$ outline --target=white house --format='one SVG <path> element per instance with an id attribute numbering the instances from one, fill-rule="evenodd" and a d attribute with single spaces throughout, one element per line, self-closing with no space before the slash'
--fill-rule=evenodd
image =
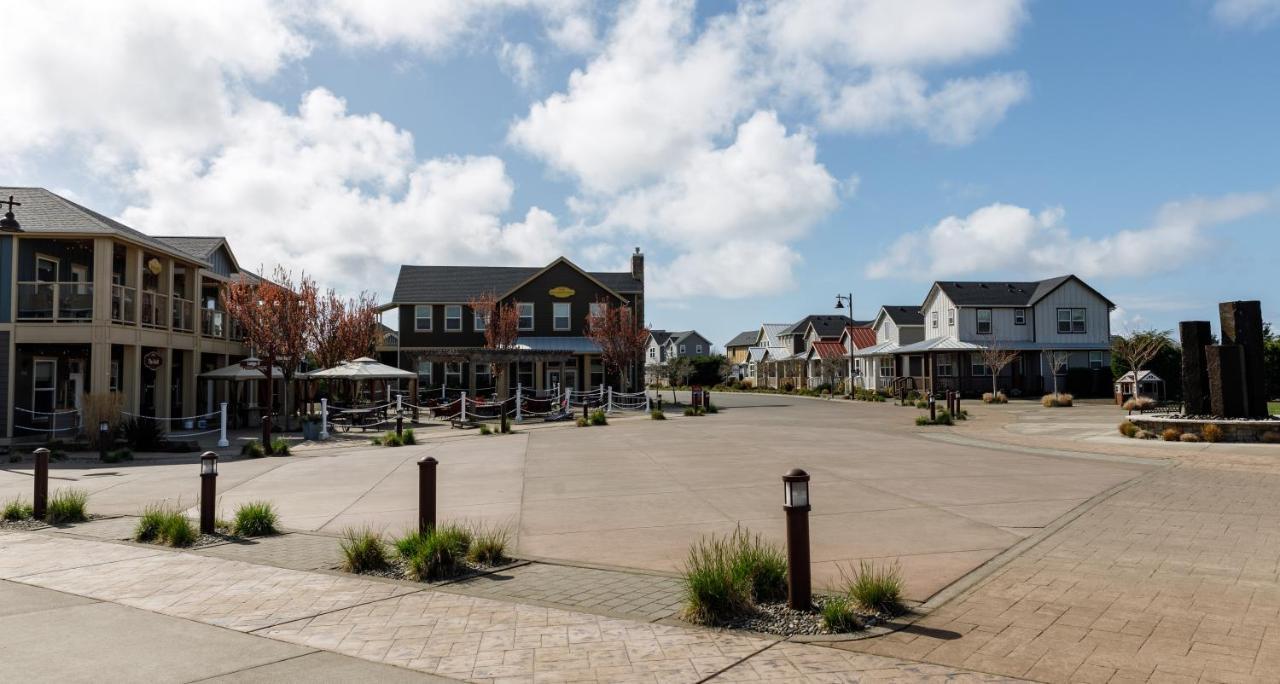
<path id="1" fill-rule="evenodd" d="M 860 388 L 871 390 L 888 390 L 895 379 L 904 374 L 899 372 L 894 352 L 901 347 L 922 341 L 924 337 L 923 316 L 918 305 L 885 305 L 880 308 L 871 326 L 875 333 L 875 344 L 852 352 L 856 362 L 861 366 L 854 369 L 858 374 Z M 921 359 L 914 361 L 923 368 Z M 910 357 L 902 361 L 910 365 Z"/>

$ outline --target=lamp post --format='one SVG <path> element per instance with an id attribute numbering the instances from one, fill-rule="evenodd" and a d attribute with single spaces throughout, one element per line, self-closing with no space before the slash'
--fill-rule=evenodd
<path id="1" fill-rule="evenodd" d="M 854 360 L 853 353 L 856 348 L 852 338 L 852 332 L 850 332 L 850 343 L 848 363 L 848 378 L 846 390 L 851 398 L 854 392 L 853 390 L 854 372 L 853 373 Z M 851 292 L 845 295 L 837 294 L 835 309 L 840 310 L 844 309 L 846 304 L 848 308 L 848 314 L 851 325 L 853 320 L 853 298 Z"/>
<path id="2" fill-rule="evenodd" d="M 42 520 L 46 517 L 48 494 L 48 470 L 50 454 L 49 449 L 41 447 L 33 451 L 34 461 L 33 517 L 38 520 Z"/>
<path id="3" fill-rule="evenodd" d="M 810 509 L 809 486 L 810 476 L 802 469 L 792 469 L 783 476 L 784 490 L 784 510 L 786 514 L 786 525 L 788 568 L 788 601 L 790 609 L 807 610 L 811 608 L 811 577 L 808 516 Z"/>
<path id="4" fill-rule="evenodd" d="M 110 423 L 105 420 L 99 422 L 98 428 L 99 448 L 100 460 L 106 461 L 108 451 L 108 442 L 110 431 Z"/>
<path id="5" fill-rule="evenodd" d="M 200 523 L 200 530 L 202 534 L 213 534 L 215 530 L 215 516 L 214 512 L 216 496 L 216 486 L 218 455 L 212 451 L 205 451 L 200 458 L 201 496 Z"/>
<path id="6" fill-rule="evenodd" d="M 419 474 L 419 511 L 418 520 L 420 533 L 425 534 L 435 527 L 436 513 L 436 472 L 438 461 L 434 457 L 428 456 L 418 460 Z"/>

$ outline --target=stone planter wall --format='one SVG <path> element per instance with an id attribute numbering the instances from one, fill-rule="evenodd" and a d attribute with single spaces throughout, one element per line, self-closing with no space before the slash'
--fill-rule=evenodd
<path id="1" fill-rule="evenodd" d="M 1214 424 L 1221 428 L 1223 435 L 1221 442 L 1263 442 L 1280 443 L 1280 420 L 1203 420 L 1134 416 L 1129 416 L 1128 420 L 1143 429 L 1158 435 L 1164 430 L 1171 427 L 1186 433 L 1200 434 L 1205 425 Z"/>

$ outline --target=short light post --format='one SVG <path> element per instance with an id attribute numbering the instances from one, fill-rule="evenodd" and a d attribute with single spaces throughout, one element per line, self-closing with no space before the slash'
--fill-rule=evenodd
<path id="1" fill-rule="evenodd" d="M 105 420 L 99 422 L 98 428 L 99 450 L 100 460 L 107 460 L 110 432 L 110 423 Z"/>
<path id="2" fill-rule="evenodd" d="M 931 391 L 927 399 L 929 411 L 930 421 L 936 421 L 936 398 L 934 393 Z"/>
<path id="3" fill-rule="evenodd" d="M 50 452 L 47 448 L 40 447 L 33 452 L 34 462 L 33 517 L 38 520 L 42 520 L 46 517 L 48 494 L 48 471 Z"/>
<path id="4" fill-rule="evenodd" d="M 403 434 L 403 422 L 404 414 L 402 402 L 402 395 L 396 395 L 396 433 L 397 437 L 401 437 Z"/>
<path id="5" fill-rule="evenodd" d="M 319 436 L 320 440 L 325 440 L 329 439 L 329 433 L 327 429 L 328 421 L 328 402 L 327 397 L 321 398 L 321 428 Z"/>
<path id="6" fill-rule="evenodd" d="M 438 461 L 434 457 L 428 456 L 418 460 L 419 474 L 419 504 L 418 525 L 420 533 L 425 534 L 435 527 L 436 517 L 436 486 Z"/>
<path id="7" fill-rule="evenodd" d="M 786 527 L 788 566 L 788 601 L 790 609 L 807 610 L 811 608 L 811 578 L 808 516 L 810 511 L 809 486 L 810 476 L 802 469 L 793 469 L 783 476 L 784 488 L 784 509 L 786 516 Z"/>
<path id="8" fill-rule="evenodd" d="M 959 390 L 955 390 L 953 397 L 953 416 L 959 416 L 961 409 L 961 395 Z"/>
<path id="9" fill-rule="evenodd" d="M 202 534 L 213 534 L 215 530 L 215 511 L 217 467 L 218 457 L 214 451 L 205 451 L 200 458 L 201 496 L 200 519 L 200 530 Z"/>

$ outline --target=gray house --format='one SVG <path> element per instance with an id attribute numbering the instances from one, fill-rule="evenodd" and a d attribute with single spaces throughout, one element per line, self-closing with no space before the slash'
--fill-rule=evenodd
<path id="1" fill-rule="evenodd" d="M 646 379 L 649 384 L 661 383 L 665 380 L 658 371 L 658 367 L 678 357 L 693 357 L 711 354 L 711 344 L 709 340 L 694 330 L 673 332 L 662 330 L 651 330 L 648 347 L 645 353 Z"/>

